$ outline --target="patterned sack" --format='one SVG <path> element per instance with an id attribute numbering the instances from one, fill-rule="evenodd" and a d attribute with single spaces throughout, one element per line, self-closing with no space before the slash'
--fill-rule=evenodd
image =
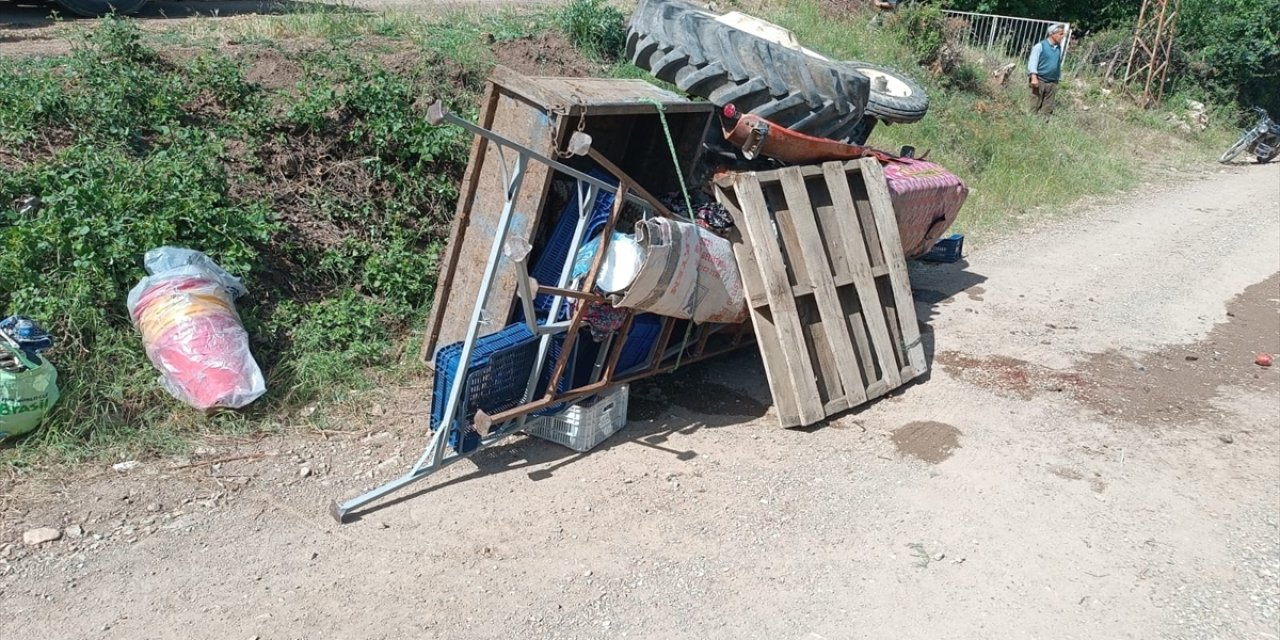
<path id="1" fill-rule="evenodd" d="M 885 163 L 884 171 L 898 223 L 899 231 L 906 258 L 915 258 L 927 253 L 952 224 L 967 197 L 968 189 L 962 180 L 939 165 L 915 159 L 904 158 L 899 161 Z"/>

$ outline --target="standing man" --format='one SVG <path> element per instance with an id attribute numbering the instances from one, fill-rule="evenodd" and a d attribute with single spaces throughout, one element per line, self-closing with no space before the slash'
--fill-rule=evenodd
<path id="1" fill-rule="evenodd" d="M 1061 75 L 1062 51 L 1061 43 L 1065 36 L 1065 29 L 1063 24 L 1053 24 L 1048 27 L 1046 38 L 1032 47 L 1027 66 L 1032 100 L 1032 112 L 1049 117 L 1054 111 L 1056 94 Z"/>

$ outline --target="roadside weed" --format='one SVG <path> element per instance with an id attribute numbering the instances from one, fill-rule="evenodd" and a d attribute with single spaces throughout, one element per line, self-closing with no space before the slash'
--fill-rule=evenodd
<path id="1" fill-rule="evenodd" d="M 424 96 L 445 94 L 453 109 L 474 111 L 474 96 L 449 85 L 445 58 L 428 55 L 411 68 L 384 69 L 375 54 L 351 48 L 274 53 L 302 70 L 296 85 L 275 92 L 249 80 L 246 60 L 206 47 L 187 48 L 180 58 L 155 50 L 154 40 L 131 21 L 108 18 L 69 54 L 28 65 L 0 58 L 0 82 L 19 91 L 0 97 L 0 163 L 0 298 L 4 313 L 31 314 L 55 332 L 59 344 L 49 355 L 60 371 L 61 398 L 43 428 L 3 458 L 11 464 L 27 464 L 43 456 L 67 460 L 181 450 L 186 434 L 268 429 L 299 404 L 350 400 L 352 390 L 370 387 L 370 370 L 395 364 L 413 324 L 431 301 L 436 262 L 467 153 L 467 139 L 453 128 L 431 127 L 423 119 Z M 202 417 L 173 400 L 160 388 L 123 304 L 128 290 L 142 277 L 141 258 L 146 249 L 168 244 L 198 248 L 245 281 L 251 294 L 237 303 L 271 392 L 244 412 Z M 384 34 L 404 32 L 400 24 L 383 19 L 364 26 Z M 42 206 L 21 213 L 8 203 L 33 194 Z M 312 17 L 308 24 L 338 27 L 341 16 Z"/>
<path id="2" fill-rule="evenodd" d="M 915 560 L 913 564 L 918 568 L 927 568 L 934 558 L 922 543 L 908 543 L 906 546 L 910 549 Z"/>
<path id="3" fill-rule="evenodd" d="M 603 59 L 615 59 L 622 55 L 626 42 L 626 16 L 618 9 L 610 5 L 604 0 L 572 0 L 561 9 L 558 16 L 560 25 L 575 46 Z"/>

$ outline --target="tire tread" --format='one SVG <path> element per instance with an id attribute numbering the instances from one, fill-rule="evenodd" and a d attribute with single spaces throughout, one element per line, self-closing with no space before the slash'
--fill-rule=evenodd
<path id="1" fill-rule="evenodd" d="M 743 112 L 759 114 L 783 126 L 811 135 L 847 139 L 862 117 L 868 100 L 869 80 L 844 64 L 811 58 L 723 24 L 697 6 L 681 0 L 640 0 L 632 19 L 627 40 L 627 54 L 633 63 L 683 90 L 722 106 L 731 102 Z"/>

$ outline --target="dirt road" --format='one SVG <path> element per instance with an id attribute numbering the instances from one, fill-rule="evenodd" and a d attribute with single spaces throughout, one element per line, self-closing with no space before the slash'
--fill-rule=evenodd
<path id="1" fill-rule="evenodd" d="M 60 478 L 17 478 L 0 486 L 0 638 L 772 638 L 1280 638 L 1280 372 L 1254 365 L 1255 352 L 1280 350 L 1280 167 L 1238 166 L 1190 174 L 1178 184 L 1128 196 L 1076 217 L 971 247 L 968 265 L 914 267 L 913 282 L 933 372 L 927 381 L 815 430 L 775 429 L 762 369 L 755 355 L 732 356 L 633 390 L 629 427 L 588 456 L 522 438 L 427 480 L 419 492 L 343 527 L 327 519 L 325 504 L 401 473 L 421 447 L 424 388 L 396 390 L 373 404 L 363 432 L 212 441 L 190 461 L 145 461 L 123 472 L 100 465 L 68 471 Z M 62 528 L 62 539 L 29 547 L 23 533 L 38 527 Z"/>

